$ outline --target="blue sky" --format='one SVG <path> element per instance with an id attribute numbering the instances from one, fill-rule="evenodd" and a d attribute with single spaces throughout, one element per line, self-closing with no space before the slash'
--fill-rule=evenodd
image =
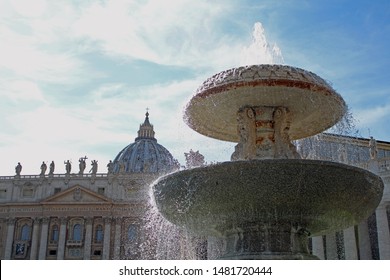
<path id="1" fill-rule="evenodd" d="M 81 155 L 99 161 L 99 172 L 106 172 L 106 163 L 135 138 L 140 123 L 144 120 L 145 108 L 150 108 L 150 120 L 154 125 L 158 142 L 166 147 L 183 164 L 183 154 L 191 149 L 200 151 L 208 162 L 229 160 L 234 145 L 207 138 L 189 129 L 182 121 L 182 109 L 195 90 L 207 77 L 226 69 L 247 64 L 269 63 L 264 47 L 254 41 L 252 34 L 255 23 L 261 21 L 269 45 L 277 44 L 286 64 L 312 71 L 329 81 L 344 98 L 353 113 L 360 136 L 365 137 L 371 135 L 380 140 L 390 141 L 390 15 L 390 2 L 386 0 L 327 0 L 234 1 L 144 0 L 86 1 L 0 0 L 0 175 L 12 175 L 17 161 L 23 164 L 22 174 L 38 174 L 41 161 L 56 161 L 56 173 L 64 173 L 63 161 L 69 159 L 75 163 Z"/>

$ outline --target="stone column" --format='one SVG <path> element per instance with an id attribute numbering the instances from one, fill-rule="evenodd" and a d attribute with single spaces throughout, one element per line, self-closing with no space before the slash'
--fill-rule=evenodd
<path id="1" fill-rule="evenodd" d="M 37 258 L 38 247 L 39 233 L 39 229 L 41 222 L 41 218 L 35 218 L 34 221 L 32 235 L 31 247 L 30 258 L 32 260 L 36 260 Z"/>
<path id="2" fill-rule="evenodd" d="M 376 210 L 376 218 L 377 226 L 378 242 L 380 259 L 383 260 L 390 260 L 390 239 L 389 224 L 387 215 L 386 206 L 385 204 L 381 204 Z"/>
<path id="3" fill-rule="evenodd" d="M 326 235 L 326 254 L 327 260 L 338 260 L 337 249 L 336 239 L 336 235 L 335 232 Z"/>
<path id="4" fill-rule="evenodd" d="M 353 226 L 344 230 L 344 240 L 345 256 L 346 260 L 356 260 L 358 259 L 357 242 L 355 234 L 355 227 Z"/>
<path id="5" fill-rule="evenodd" d="M 107 217 L 105 217 L 104 220 L 104 231 L 103 250 L 102 260 L 107 260 L 109 259 L 110 251 L 110 241 L 111 223 L 111 218 Z"/>
<path id="6" fill-rule="evenodd" d="M 359 247 L 360 259 L 363 260 L 371 260 L 372 258 L 371 243 L 369 235 L 369 230 L 367 220 L 365 220 L 358 225 Z"/>
<path id="7" fill-rule="evenodd" d="M 313 255 L 317 256 L 319 259 L 324 260 L 325 258 L 324 250 L 323 235 L 319 236 L 312 237 L 312 241 Z"/>
<path id="8" fill-rule="evenodd" d="M 48 230 L 49 218 L 43 218 L 42 221 L 41 231 L 40 242 L 38 258 L 39 260 L 43 260 L 46 259 L 46 255 L 48 236 Z"/>
<path id="9" fill-rule="evenodd" d="M 16 219 L 15 218 L 11 218 L 7 220 L 7 234 L 5 246 L 4 259 L 6 260 L 10 260 L 12 255 L 13 242 L 14 238 L 15 223 Z"/>
<path id="10" fill-rule="evenodd" d="M 87 217 L 86 219 L 85 217 L 86 223 L 86 230 L 84 246 L 84 258 L 85 260 L 89 260 L 91 257 L 91 253 L 92 235 L 92 224 L 93 220 L 91 217 Z"/>
<path id="11" fill-rule="evenodd" d="M 60 228 L 58 245 L 57 258 L 59 260 L 63 260 L 64 258 L 65 248 L 66 236 L 67 222 L 67 218 L 63 217 L 61 218 L 60 219 Z"/>
<path id="12" fill-rule="evenodd" d="M 121 244 L 120 240 L 121 236 L 121 224 L 122 218 L 116 218 L 115 221 L 115 229 L 114 250 L 114 254 L 113 259 L 115 260 L 119 260 L 120 258 L 120 248 Z"/>

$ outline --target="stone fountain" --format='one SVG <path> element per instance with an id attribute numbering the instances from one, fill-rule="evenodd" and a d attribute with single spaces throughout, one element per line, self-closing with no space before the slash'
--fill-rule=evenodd
<path id="1" fill-rule="evenodd" d="M 343 229 L 356 224 L 370 215 L 380 202 L 383 190 L 383 182 L 379 177 L 365 170 L 339 163 L 316 160 L 301 159 L 292 141 L 317 134 L 329 128 L 339 121 L 346 112 L 346 104 L 340 95 L 324 80 L 315 74 L 295 67 L 276 65 L 253 65 L 226 70 L 207 79 L 196 92 L 185 108 L 185 122 L 194 130 L 209 137 L 238 143 L 232 156 L 232 161 L 173 173 L 159 179 L 152 187 L 158 211 L 169 221 L 199 235 L 221 237 L 224 241 L 224 251 L 220 259 L 317 259 L 308 252 L 308 238 Z"/>

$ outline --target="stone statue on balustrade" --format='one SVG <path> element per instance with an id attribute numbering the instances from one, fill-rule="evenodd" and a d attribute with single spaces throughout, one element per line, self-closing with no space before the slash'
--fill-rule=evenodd
<path id="1" fill-rule="evenodd" d="M 50 164 L 49 169 L 49 175 L 53 175 L 54 173 L 55 168 L 55 164 L 53 160 Z"/>
<path id="2" fill-rule="evenodd" d="M 107 165 L 107 170 L 108 174 L 112 174 L 113 172 L 113 166 L 114 168 L 113 163 L 111 159 Z"/>
<path id="3" fill-rule="evenodd" d="M 96 160 L 92 160 L 91 163 L 92 167 L 90 171 L 88 171 L 94 175 L 96 175 L 98 168 L 98 161 Z"/>
<path id="4" fill-rule="evenodd" d="M 45 162 L 43 161 L 40 168 L 41 170 L 41 171 L 40 175 L 43 176 L 45 175 L 47 168 L 47 166 Z"/>
<path id="5" fill-rule="evenodd" d="M 205 159 L 204 161 L 204 156 L 197 151 L 195 153 L 192 149 L 188 152 L 190 153 L 184 153 L 186 162 L 186 168 L 192 168 L 196 167 L 205 166 L 206 164 Z"/>
<path id="6" fill-rule="evenodd" d="M 67 175 L 69 175 L 71 171 L 71 163 L 68 159 L 66 162 L 64 161 L 66 172 Z"/>
<path id="7" fill-rule="evenodd" d="M 371 136 L 369 142 L 369 146 L 370 158 L 372 159 L 376 159 L 377 157 L 377 144 L 375 139 Z"/>
<path id="8" fill-rule="evenodd" d="M 81 157 L 79 160 L 79 174 L 81 175 L 83 174 L 86 167 L 86 161 L 87 157 L 85 156 L 86 157 Z"/>
<path id="9" fill-rule="evenodd" d="M 22 170 L 22 166 L 19 161 L 17 165 L 15 168 L 15 170 L 16 176 L 20 176 Z"/>

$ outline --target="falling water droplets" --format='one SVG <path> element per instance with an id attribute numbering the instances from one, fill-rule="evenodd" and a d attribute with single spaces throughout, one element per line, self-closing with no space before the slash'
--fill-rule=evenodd
<path id="1" fill-rule="evenodd" d="M 149 202 L 143 219 L 144 223 L 144 236 L 140 245 L 141 257 L 146 260 L 153 259 L 165 260 L 184 259 L 200 259 L 204 258 L 206 251 L 205 245 L 206 243 L 205 238 L 195 237 L 184 229 L 171 223 L 160 214 L 154 200 L 153 190 L 151 186 L 149 193 Z M 177 208 L 182 208 L 185 206 L 181 205 Z"/>

